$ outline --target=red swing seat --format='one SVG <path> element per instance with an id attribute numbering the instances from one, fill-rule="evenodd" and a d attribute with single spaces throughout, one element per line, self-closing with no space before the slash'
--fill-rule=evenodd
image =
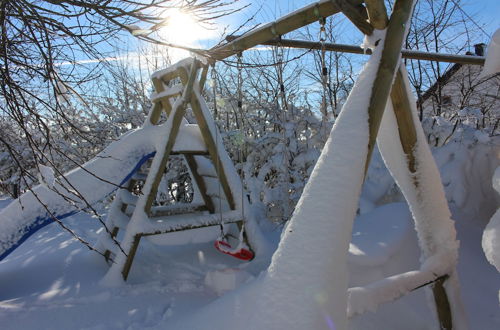
<path id="1" fill-rule="evenodd" d="M 217 239 L 214 243 L 215 248 L 219 251 L 225 254 L 232 256 L 241 260 L 248 261 L 252 260 L 254 257 L 254 253 L 250 250 L 246 248 L 240 248 L 236 250 L 233 250 L 231 245 L 226 241 L 221 239 Z"/>

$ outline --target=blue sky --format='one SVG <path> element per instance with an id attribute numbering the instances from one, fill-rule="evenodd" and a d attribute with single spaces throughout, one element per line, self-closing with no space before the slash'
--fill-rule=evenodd
<path id="1" fill-rule="evenodd" d="M 250 6 L 242 11 L 227 17 L 221 18 L 218 22 L 218 29 L 206 32 L 198 31 L 196 34 L 200 36 L 204 36 L 202 40 L 196 42 L 188 41 L 183 45 L 203 48 L 209 48 L 219 41 L 224 28 L 231 32 L 252 16 L 255 14 L 255 18 L 246 25 L 241 32 L 248 30 L 252 26 L 259 24 L 265 24 L 306 5 L 313 2 L 305 0 L 278 0 L 274 1 L 264 0 L 239 0 L 242 5 L 250 4 Z M 496 29 L 500 28 L 500 0 L 484 0 L 480 1 L 466 0 L 462 0 L 462 8 L 465 13 L 484 28 L 485 33 L 480 33 L 477 41 L 473 39 L 472 43 L 481 42 L 488 42 L 490 37 Z M 362 37 L 360 33 L 340 14 L 334 16 L 335 22 L 339 22 L 335 29 L 340 38 L 337 42 L 352 44 L 360 44 Z M 144 55 L 138 55 L 136 49 L 137 43 L 133 41 L 133 37 L 130 36 L 129 42 L 120 43 L 122 49 L 119 53 L 124 54 L 131 58 L 138 57 Z M 179 35 L 187 34 L 185 26 L 181 34 L 178 28 L 173 29 L 174 38 L 173 42 L 179 43 L 183 43 L 183 38 L 179 38 Z M 181 54 L 174 52 L 174 61 L 188 55 L 188 53 Z M 318 24 L 313 24 L 309 27 L 314 31 L 312 35 L 317 36 Z M 284 37 L 290 38 L 305 39 L 292 33 Z"/>
<path id="2" fill-rule="evenodd" d="M 250 4 L 249 8 L 245 9 L 245 11 L 225 20 L 225 24 L 229 24 L 230 27 L 235 27 L 242 23 L 254 13 L 261 8 L 254 21 L 256 23 L 266 23 L 278 18 L 292 11 L 314 2 L 305 0 L 277 0 L 273 1 L 265 0 L 241 0 L 241 3 Z M 496 29 L 500 28 L 500 0 L 462 0 L 461 2 L 463 11 L 481 25 L 484 24 L 484 28 L 490 37 Z"/>

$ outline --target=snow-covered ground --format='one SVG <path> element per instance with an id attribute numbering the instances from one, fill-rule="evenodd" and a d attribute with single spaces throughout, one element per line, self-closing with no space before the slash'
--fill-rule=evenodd
<path id="1" fill-rule="evenodd" d="M 212 325 L 229 316 L 230 310 L 218 309 L 216 313 L 211 313 L 220 295 L 235 296 L 251 289 L 253 280 L 267 265 L 246 264 L 216 251 L 211 243 L 170 246 L 153 245 L 146 239 L 141 245 L 127 284 L 118 288 L 106 288 L 98 285 L 108 268 L 102 257 L 88 250 L 54 223 L 44 228 L 34 235 L 0 264 L 0 323 L 2 329 L 142 329 L 148 328 L 169 329 L 213 329 Z M 386 276 L 418 268 L 419 251 L 409 212 L 403 203 L 392 203 L 375 209 L 357 218 L 354 225 L 349 257 L 350 286 L 363 285 Z M 481 248 L 482 228 L 461 211 L 454 210 L 460 246 L 459 273 L 463 297 L 471 329 L 498 329 L 500 325 L 500 311 L 498 300 L 500 277 L 495 268 L 487 262 Z M 351 320 L 350 327 L 354 329 L 429 329 L 431 320 L 423 291 L 419 290 L 396 302 L 381 306 L 376 313 L 368 312 Z M 90 241 L 97 240 L 98 222 L 84 214 L 78 214 L 66 220 L 66 224 Z M 267 232 L 268 239 L 276 244 L 279 238 L 279 230 Z M 4 207 L 8 201 L 3 199 L 0 205 Z M 248 287 L 229 292 L 241 286 Z M 260 304 L 257 299 L 251 304 Z"/>

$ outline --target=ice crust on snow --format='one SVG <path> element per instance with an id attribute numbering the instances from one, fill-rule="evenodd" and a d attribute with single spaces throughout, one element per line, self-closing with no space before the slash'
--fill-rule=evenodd
<path id="1" fill-rule="evenodd" d="M 500 207 L 490 220 L 484 231 L 482 239 L 482 247 L 488 261 L 500 272 Z M 500 166 L 495 171 L 492 181 L 493 186 L 496 191 L 500 194 Z"/>

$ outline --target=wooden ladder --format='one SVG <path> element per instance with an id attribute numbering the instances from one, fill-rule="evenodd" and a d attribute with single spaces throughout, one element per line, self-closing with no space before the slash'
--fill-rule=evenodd
<path id="1" fill-rule="evenodd" d="M 107 261 L 112 261 L 109 272 L 120 272 L 125 281 L 128 276 L 137 250 L 142 237 L 232 223 L 236 223 L 240 229 L 246 220 L 243 203 L 241 181 L 222 143 L 219 132 L 200 93 L 200 82 L 197 78 L 200 64 L 196 59 L 186 59 L 171 67 L 153 74 L 152 79 L 156 93 L 152 96 L 153 106 L 147 119 L 145 125 L 159 125 L 168 130 L 164 140 L 157 144 L 157 150 L 149 161 L 139 169 L 117 193 L 109 211 L 105 226 L 111 229 L 109 233 L 103 234 L 97 246 L 102 250 Z M 182 204 L 165 207 L 153 206 L 161 179 L 164 174 L 169 156 L 181 155 L 192 177 L 195 194 L 201 195 L 202 203 Z M 188 124 L 184 116 L 189 103 L 198 125 Z M 163 110 L 167 117 L 165 122 L 158 124 Z M 121 241 L 117 241 L 119 230 L 124 230 Z M 244 234 L 245 242 L 250 247 L 248 238 Z M 138 186 L 142 186 L 141 192 L 137 194 Z M 169 87 L 177 81 L 181 82 Z"/>

